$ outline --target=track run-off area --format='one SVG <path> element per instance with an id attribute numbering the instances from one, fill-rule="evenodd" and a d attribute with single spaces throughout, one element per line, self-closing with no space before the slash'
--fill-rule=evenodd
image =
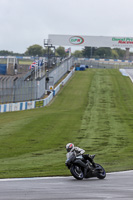
<path id="1" fill-rule="evenodd" d="M 63 200 L 72 199 L 80 200 L 91 199 L 106 200 L 110 199 L 117 200 L 131 200 L 133 197 L 133 170 L 131 171 L 108 173 L 104 180 L 100 180 L 96 178 L 86 179 L 79 181 L 75 179 L 71 176 L 65 177 L 44 177 L 32 178 L 4 179 L 0 179 L 0 200 L 42 200 L 46 199 L 55 200 L 59 199 Z"/>

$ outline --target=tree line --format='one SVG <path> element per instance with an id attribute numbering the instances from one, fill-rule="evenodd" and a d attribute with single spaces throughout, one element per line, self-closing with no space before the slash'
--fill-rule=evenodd
<path id="1" fill-rule="evenodd" d="M 126 57 L 126 50 L 125 50 L 118 48 L 114 48 L 102 47 L 98 48 L 94 47 L 85 47 L 81 50 L 77 50 L 72 53 L 73 56 L 78 57 L 95 58 L 119 59 L 125 59 Z M 14 53 L 13 51 L 1 50 L 0 52 L 0 56 L 36 56 L 40 57 L 47 56 L 48 52 L 48 49 L 41 46 L 37 44 L 31 46 L 30 45 L 24 53 Z M 55 56 L 64 57 L 68 55 L 68 52 L 66 52 L 64 47 L 60 46 L 59 47 L 55 49 Z M 129 57 L 133 56 L 133 54 L 131 51 L 129 55 Z M 50 51 L 51 55 L 53 53 L 51 49 Z"/>
<path id="2" fill-rule="evenodd" d="M 24 53 L 14 53 L 13 51 L 3 50 L 0 51 L 0 56 L 35 56 L 42 57 L 48 54 L 48 48 L 44 48 L 41 46 L 37 44 L 31 46 L 30 45 Z M 60 46 L 60 48 L 59 46 L 56 50 L 55 48 L 55 56 L 58 56 L 63 57 L 67 55 L 66 51 L 65 53 L 65 48 Z M 53 54 L 52 50 L 50 49 L 49 48 L 49 53 Z"/>
<path id="3" fill-rule="evenodd" d="M 98 48 L 92 47 L 85 47 L 84 49 L 80 51 L 78 50 L 75 51 L 74 54 L 75 57 L 79 57 L 94 58 L 99 58 L 97 59 L 101 58 L 102 60 L 102 58 L 107 59 L 126 59 L 126 50 L 118 48 L 112 48 L 114 49 L 107 47 L 102 47 Z M 133 54 L 131 51 L 129 54 L 129 57 L 133 56 Z"/>

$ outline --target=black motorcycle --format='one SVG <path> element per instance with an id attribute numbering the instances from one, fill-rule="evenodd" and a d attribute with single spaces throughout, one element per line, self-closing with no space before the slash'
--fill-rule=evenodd
<path id="1" fill-rule="evenodd" d="M 103 167 L 100 165 L 96 163 L 94 163 L 94 159 L 93 161 L 93 163 L 88 160 L 85 160 L 83 156 L 81 155 L 76 157 L 73 153 L 69 158 L 70 159 L 67 159 L 65 163 L 68 168 L 69 170 L 70 168 L 70 171 L 73 177 L 74 177 L 79 180 L 83 180 L 81 179 L 86 178 L 96 177 L 100 179 L 104 179 L 106 177 L 106 173 Z M 88 166 L 87 169 L 87 173 L 84 173 L 84 164 Z M 93 160 L 95 156 L 94 154 L 92 157 Z"/>

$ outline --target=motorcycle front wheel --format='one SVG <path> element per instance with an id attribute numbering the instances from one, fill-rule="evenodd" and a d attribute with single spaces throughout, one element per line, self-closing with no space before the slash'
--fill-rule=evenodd
<path id="1" fill-rule="evenodd" d="M 104 169 L 101 165 L 97 164 L 96 163 L 97 176 L 97 178 L 102 179 L 104 179 L 106 177 L 106 173 Z"/>
<path id="2" fill-rule="evenodd" d="M 84 177 L 81 167 L 80 167 L 76 165 L 72 165 L 70 169 L 71 174 L 78 180 L 82 180 Z"/>

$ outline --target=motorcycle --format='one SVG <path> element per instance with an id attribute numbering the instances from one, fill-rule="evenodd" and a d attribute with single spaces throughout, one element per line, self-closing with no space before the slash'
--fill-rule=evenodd
<path id="1" fill-rule="evenodd" d="M 85 160 L 83 156 L 81 155 L 76 157 L 73 153 L 69 158 L 70 159 L 67 159 L 65 163 L 68 168 L 70 171 L 73 177 L 79 180 L 83 180 L 81 179 L 86 178 L 96 177 L 100 179 L 104 179 L 106 177 L 106 173 L 104 169 L 101 165 L 96 163 L 93 160 L 93 165 L 89 160 Z M 86 174 L 84 171 L 84 168 L 83 164 L 87 165 L 88 167 Z M 95 155 L 94 156 L 93 154 L 91 158 L 94 159 Z"/>

